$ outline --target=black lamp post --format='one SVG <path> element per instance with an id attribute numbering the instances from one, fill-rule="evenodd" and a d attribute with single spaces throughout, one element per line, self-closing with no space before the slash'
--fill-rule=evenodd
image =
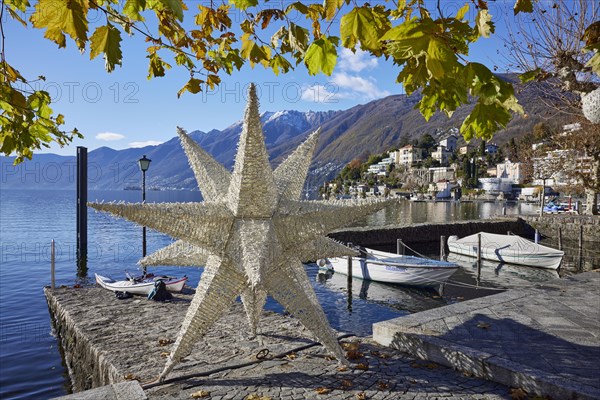
<path id="1" fill-rule="evenodd" d="M 149 168 L 151 160 L 146 157 L 144 154 L 143 157 L 137 161 L 142 172 L 142 201 L 145 202 L 146 198 L 146 172 Z M 144 225 L 143 230 L 142 254 L 144 258 L 146 255 L 146 228 Z M 143 274 L 146 275 L 146 266 L 143 269 Z"/>

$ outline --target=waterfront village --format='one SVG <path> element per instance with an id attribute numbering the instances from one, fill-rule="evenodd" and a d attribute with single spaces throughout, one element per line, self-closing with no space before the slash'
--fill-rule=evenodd
<path id="1" fill-rule="evenodd" d="M 372 155 L 364 162 L 357 158 L 348 163 L 334 179 L 325 183 L 319 191 L 322 198 L 343 198 L 377 196 L 399 196 L 414 200 L 457 200 L 462 199 L 539 201 L 544 187 L 545 197 L 553 199 L 562 194 L 569 198 L 580 195 L 582 191 L 577 184 L 577 179 L 571 170 L 589 174 L 591 167 L 591 157 L 577 155 L 573 151 L 554 149 L 547 141 L 547 128 L 542 124 L 537 124 L 532 133 L 527 134 L 519 141 L 512 139 L 503 146 L 481 140 L 475 144 L 464 142 L 456 127 L 432 135 L 427 133 L 409 143 L 406 139 L 398 146 L 378 155 Z M 580 130 L 579 124 L 563 125 L 563 136 Z M 564 168 L 566 160 L 573 167 Z"/>

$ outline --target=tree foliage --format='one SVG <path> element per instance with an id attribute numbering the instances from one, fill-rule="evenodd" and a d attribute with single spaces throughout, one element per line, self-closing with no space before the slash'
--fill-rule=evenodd
<path id="1" fill-rule="evenodd" d="M 419 90 L 423 97 L 416 106 L 427 120 L 439 109 L 450 116 L 462 104 L 475 100 L 476 106 L 463 122 L 461 131 L 467 141 L 476 136 L 486 138 L 508 123 L 513 112 L 522 112 L 510 84 L 498 78 L 486 66 L 468 61 L 469 48 L 475 41 L 491 36 L 495 28 L 485 0 L 467 0 L 455 15 L 443 15 L 438 4 L 436 17 L 425 0 L 407 0 L 379 3 L 375 5 L 354 3 L 347 0 L 326 0 L 321 3 L 274 3 L 255 0 L 231 0 L 227 2 L 194 3 L 194 9 L 189 9 L 183 0 L 127 0 L 123 3 L 116 0 L 39 0 L 28 22 L 22 16 L 30 5 L 28 0 L 3 0 L 2 18 L 5 12 L 21 24 L 44 30 L 45 37 L 64 48 L 71 42 L 83 52 L 89 49 L 90 58 L 103 56 L 108 73 L 123 62 L 121 44 L 124 36 L 136 34 L 147 38 L 148 79 L 164 76 L 171 67 L 185 68 L 190 77 L 177 94 L 197 93 L 220 84 L 223 74 L 232 74 L 246 64 L 268 68 L 278 75 L 303 65 L 312 74 L 331 74 L 335 67 L 340 47 L 366 51 L 374 57 L 390 59 L 398 68 L 397 80 L 409 94 Z M 15 82 L 31 83 L 9 64 L 3 47 L 0 100 L 2 105 L 0 140 L 3 154 L 17 153 L 19 159 L 31 156 L 31 151 L 54 141 L 64 146 L 80 133 L 75 130 L 68 132 L 62 130 L 63 117 L 52 113 L 48 93 L 22 90 L 16 87 Z M 533 11 L 533 0 L 515 0 L 514 13 Z M 90 22 L 91 12 L 105 16 L 105 20 L 96 25 Z M 589 51 L 597 51 L 594 34 L 590 33 L 587 38 Z M 233 18 L 235 12 L 242 18 Z"/>
<path id="2" fill-rule="evenodd" d="M 587 212 L 598 212 L 595 207 L 600 189 L 600 126 L 585 119 L 582 114 L 582 101 L 588 93 L 598 90 L 600 86 L 600 3 L 592 0 L 556 0 L 549 3 L 543 3 L 534 8 L 532 13 L 522 20 L 515 31 L 511 31 L 506 41 L 510 50 L 509 57 L 513 67 L 522 70 L 521 81 L 526 82 L 532 80 L 543 80 L 553 89 L 551 98 L 560 100 L 552 106 L 567 116 L 565 122 L 578 122 L 582 128 L 574 132 L 556 131 L 546 125 L 536 125 L 532 136 L 536 141 L 545 143 L 539 151 L 560 150 L 554 154 L 564 154 L 564 159 L 557 157 L 546 158 L 553 162 L 546 162 L 547 173 L 561 173 L 568 180 L 579 183 L 585 192 L 589 206 Z M 519 157 L 528 165 L 533 152 L 525 148 L 519 150 Z M 589 166 L 583 166 L 578 160 L 584 158 L 589 159 Z"/>
<path id="3" fill-rule="evenodd" d="M 551 2 L 539 2 L 530 14 L 519 16 L 515 29 L 510 29 L 505 41 L 509 52 L 507 56 L 510 68 L 524 72 L 519 76 L 524 83 L 535 80 L 544 81 L 562 92 L 560 108 L 567 113 L 580 113 L 580 95 L 590 92 L 599 86 L 600 64 L 600 4 L 593 0 L 556 0 Z"/>

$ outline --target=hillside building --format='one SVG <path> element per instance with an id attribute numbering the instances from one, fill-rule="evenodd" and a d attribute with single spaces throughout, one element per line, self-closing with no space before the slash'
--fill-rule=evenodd
<path id="1" fill-rule="evenodd" d="M 459 150 L 459 154 L 464 155 L 470 153 L 474 148 L 474 146 L 469 144 L 466 144 L 466 145 L 459 147 L 458 152 Z"/>
<path id="2" fill-rule="evenodd" d="M 453 152 L 456 150 L 458 137 L 456 135 L 452 134 L 439 141 L 439 145 L 445 147 L 449 152 Z"/>
<path id="3" fill-rule="evenodd" d="M 436 160 L 443 166 L 447 166 L 449 162 L 449 159 L 453 153 L 453 151 L 451 151 L 444 146 L 440 144 L 441 145 L 438 145 L 435 151 L 431 153 L 431 155 L 432 159 Z"/>
<path id="4" fill-rule="evenodd" d="M 495 154 L 498 152 L 499 148 L 499 147 L 497 144 L 493 143 L 487 143 L 485 146 L 485 153 L 488 154 Z"/>
<path id="5" fill-rule="evenodd" d="M 422 149 L 412 145 L 406 145 L 398 150 L 399 154 L 399 159 L 397 164 L 404 165 L 409 167 L 413 165 L 422 160 Z"/>
<path id="6" fill-rule="evenodd" d="M 522 164 L 518 162 L 514 163 L 507 159 L 506 159 L 504 163 L 496 164 L 496 172 L 495 176 L 499 178 L 511 180 L 515 184 L 519 184 L 523 183 L 523 171 Z"/>
<path id="7" fill-rule="evenodd" d="M 456 169 L 452 167 L 433 167 L 428 169 L 429 176 L 428 177 L 428 182 L 451 181 L 456 181 Z"/>

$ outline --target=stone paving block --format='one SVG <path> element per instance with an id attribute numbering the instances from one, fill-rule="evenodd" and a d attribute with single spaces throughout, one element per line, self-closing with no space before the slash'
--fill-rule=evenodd
<path id="1" fill-rule="evenodd" d="M 449 355 L 458 348 L 470 347 L 484 352 L 479 359 L 485 363 L 486 378 L 512 385 L 524 385 L 536 391 L 538 386 L 543 387 L 545 380 L 552 378 L 555 384 L 553 399 L 569 393 L 585 397 L 600 389 L 598 368 L 594 368 L 600 358 L 600 326 L 600 274 L 595 271 L 564 279 L 537 285 L 533 288 L 513 290 L 500 294 L 448 306 L 433 313 L 411 315 L 411 329 L 403 329 L 400 317 L 387 326 L 385 332 L 377 331 L 377 324 L 374 325 L 374 337 L 378 342 L 381 338 L 389 345 L 395 346 L 419 357 L 424 357 L 437 362 L 454 362 L 453 368 L 465 368 L 464 362 L 452 357 L 444 357 L 443 348 Z M 442 314 L 449 330 L 447 334 L 431 336 L 424 328 L 419 335 L 409 333 L 420 331 L 414 322 L 419 321 L 430 328 L 434 326 L 431 321 Z M 487 325 L 483 330 L 479 325 L 479 321 Z M 394 333 L 393 324 L 399 325 Z M 586 312 L 575 312 L 574 308 Z M 577 363 L 583 368 L 576 368 Z M 482 370 L 476 368 L 475 373 Z"/>

